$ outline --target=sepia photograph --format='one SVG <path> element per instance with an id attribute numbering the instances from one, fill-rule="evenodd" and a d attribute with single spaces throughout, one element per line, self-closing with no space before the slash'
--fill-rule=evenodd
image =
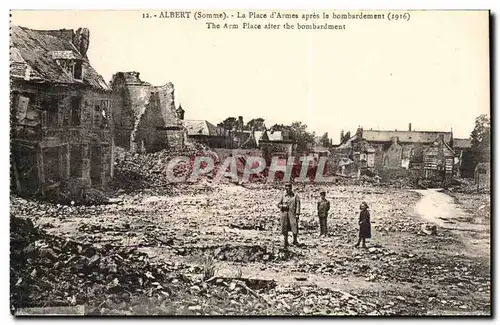
<path id="1" fill-rule="evenodd" d="M 317 316 L 330 317 L 447 316 L 492 316 L 491 263 L 491 113 L 490 10 L 403 10 L 159 9 L 135 10 L 11 10 L 9 31 L 10 103 L 10 309 L 13 316 Z"/>

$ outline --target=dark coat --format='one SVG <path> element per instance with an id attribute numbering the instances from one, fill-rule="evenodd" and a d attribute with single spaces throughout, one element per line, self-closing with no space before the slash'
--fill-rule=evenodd
<path id="1" fill-rule="evenodd" d="M 300 215 L 301 205 L 300 199 L 298 195 L 294 193 L 290 196 L 285 193 L 279 202 L 278 206 L 281 211 L 281 230 L 283 235 L 287 235 L 290 230 L 294 235 L 298 235 L 298 215 Z"/>
<path id="2" fill-rule="evenodd" d="M 360 230 L 359 231 L 359 237 L 362 238 L 371 238 L 371 231 L 370 214 L 368 210 L 364 210 L 360 212 L 359 219 Z"/>
<path id="3" fill-rule="evenodd" d="M 330 209 L 330 202 L 326 200 L 319 200 L 317 204 L 317 209 L 319 218 L 326 218 Z"/>

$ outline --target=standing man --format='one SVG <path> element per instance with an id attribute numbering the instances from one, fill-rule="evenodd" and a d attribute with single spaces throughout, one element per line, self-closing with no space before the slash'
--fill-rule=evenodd
<path id="1" fill-rule="evenodd" d="M 289 244 L 288 243 L 288 232 L 292 230 L 293 238 L 293 245 L 300 246 L 297 239 L 298 233 L 298 220 L 300 213 L 300 200 L 299 196 L 292 191 L 292 184 L 288 182 L 285 186 L 285 192 L 282 197 L 278 205 L 281 211 L 281 225 L 282 233 L 284 237 L 284 247 L 287 248 Z"/>
<path id="2" fill-rule="evenodd" d="M 317 208 L 319 220 L 320 230 L 320 237 L 323 236 L 327 236 L 327 219 L 328 213 L 330 209 L 330 202 L 326 200 L 326 193 L 325 191 L 321 191 L 320 195 L 320 199 L 317 204 Z"/>

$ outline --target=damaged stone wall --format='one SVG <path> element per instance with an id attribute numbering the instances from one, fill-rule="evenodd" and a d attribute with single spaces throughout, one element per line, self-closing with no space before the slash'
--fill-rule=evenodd
<path id="1" fill-rule="evenodd" d="M 160 102 L 158 93 L 151 93 L 145 105 L 141 115 L 138 118 L 131 134 L 131 144 L 135 149 L 136 152 L 152 152 L 167 148 L 167 132 L 164 128 L 164 124 L 161 115 Z"/>
<path id="2" fill-rule="evenodd" d="M 114 74 L 111 83 L 115 105 L 113 111 L 115 126 L 114 138 L 117 145 L 134 152 L 161 150 L 162 148 L 183 146 L 185 138 L 181 122 L 177 117 L 175 110 L 175 91 L 172 82 L 162 86 L 154 86 L 147 82 L 141 81 L 139 72 L 119 72 Z"/>
<path id="3" fill-rule="evenodd" d="M 161 113 L 167 127 L 177 126 L 181 125 L 180 119 L 178 119 L 176 111 L 175 102 L 175 91 L 174 86 L 170 81 L 166 85 L 160 86 L 152 86 L 157 93 L 160 101 Z"/>
<path id="4" fill-rule="evenodd" d="M 396 169 L 401 168 L 402 159 L 402 155 L 403 149 L 402 145 L 398 143 L 398 139 L 397 138 L 393 138 L 391 144 L 384 153 L 384 160 L 383 164 L 384 168 L 394 168 Z"/>

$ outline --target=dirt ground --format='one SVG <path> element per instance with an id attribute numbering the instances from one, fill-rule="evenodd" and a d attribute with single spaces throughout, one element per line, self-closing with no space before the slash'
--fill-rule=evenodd
<path id="1" fill-rule="evenodd" d="M 91 313 L 112 314 L 131 314 L 284 315 L 288 314 L 357 315 L 490 315 L 490 195 L 455 193 L 453 197 L 435 190 L 409 190 L 370 186 L 321 186 L 303 185 L 296 188 L 302 202 L 299 240 L 304 246 L 283 250 L 283 239 L 279 232 L 279 213 L 276 206 L 282 189 L 260 184 L 244 186 L 224 184 L 219 186 L 193 185 L 187 190 L 166 194 L 147 192 L 119 195 L 120 203 L 96 207 L 67 207 L 12 198 L 12 213 L 18 217 L 29 218 L 50 234 L 100 247 L 107 245 L 124 249 L 133 248 L 146 254 L 150 263 L 167 267 L 176 275 L 153 285 L 153 289 L 130 292 L 125 297 L 105 292 L 98 298 L 86 298 L 83 293 L 77 297 L 77 303 L 85 304 Z M 367 249 L 355 248 L 359 204 L 366 200 L 371 210 L 372 236 Z M 320 238 L 315 204 L 321 190 L 325 190 L 332 207 L 328 221 L 329 237 Z M 424 231 L 423 226 L 437 224 L 437 235 L 431 235 Z"/>

